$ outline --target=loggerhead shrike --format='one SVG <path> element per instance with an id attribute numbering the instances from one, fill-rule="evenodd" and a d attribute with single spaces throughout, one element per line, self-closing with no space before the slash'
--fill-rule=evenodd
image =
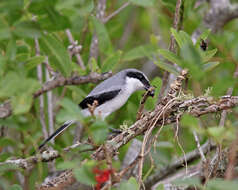
<path id="1" fill-rule="evenodd" d="M 86 117 L 91 115 L 90 110 L 89 112 L 88 106 L 93 104 L 96 99 L 97 105 L 94 110 L 94 115 L 100 117 L 104 120 L 108 115 L 122 107 L 127 101 L 130 96 L 137 90 L 148 90 L 151 86 L 148 79 L 143 72 L 136 69 L 126 69 L 121 71 L 97 85 L 87 96 L 84 100 L 82 100 L 79 106 L 82 110 L 82 115 Z M 57 136 L 75 122 L 74 119 L 66 122 L 59 128 L 39 146 L 39 150 L 49 141 Z M 154 97 L 154 90 L 149 94 Z"/>

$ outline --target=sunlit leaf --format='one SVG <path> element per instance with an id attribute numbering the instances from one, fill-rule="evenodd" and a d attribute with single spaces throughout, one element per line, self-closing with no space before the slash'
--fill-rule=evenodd
<path id="1" fill-rule="evenodd" d="M 99 120 L 96 121 L 90 126 L 88 130 L 89 130 L 89 134 L 92 138 L 94 143 L 96 144 L 100 144 L 104 142 L 106 139 L 108 135 L 108 126 L 106 122 Z"/>
<path id="2" fill-rule="evenodd" d="M 28 70 L 35 68 L 38 64 L 41 64 L 44 60 L 45 62 L 46 57 L 45 59 L 45 56 L 34 56 L 36 57 L 32 57 L 25 62 L 25 65 Z"/>
<path id="3" fill-rule="evenodd" d="M 128 1 L 136 5 L 145 7 L 149 7 L 154 6 L 154 5 L 156 1 L 154 0 L 130 0 Z"/>
<path id="4" fill-rule="evenodd" d="M 203 62 L 207 62 L 208 61 L 216 54 L 217 50 L 218 49 L 214 49 L 212 50 L 203 51 L 201 52 L 202 54 L 202 58 Z"/>
<path id="5" fill-rule="evenodd" d="M 174 74 L 174 75 L 178 76 L 179 74 L 179 73 L 176 68 L 172 65 L 163 61 L 159 60 L 155 61 L 154 60 L 154 64 L 158 66 L 160 68 Z"/>
<path id="6" fill-rule="evenodd" d="M 122 52 L 120 51 L 118 51 L 116 52 L 114 54 L 110 55 L 109 56 L 103 63 L 102 66 L 102 72 L 107 72 L 113 69 L 115 65 L 117 65 L 119 62 L 121 58 Z"/>
<path id="7" fill-rule="evenodd" d="M 42 34 L 39 24 L 35 23 L 37 22 L 29 21 L 23 21 L 25 22 L 21 22 L 14 25 L 14 29 L 13 32 L 16 36 L 24 38 L 36 38 L 41 36 Z"/>
<path id="8" fill-rule="evenodd" d="M 121 183 L 119 189 L 117 190 L 133 190 L 131 189 L 135 190 L 139 190 L 139 186 L 135 178 L 131 177 L 130 178 L 128 181 L 124 182 Z"/>
<path id="9" fill-rule="evenodd" d="M 146 44 L 148 45 L 142 45 L 134 48 L 125 53 L 123 57 L 122 58 L 123 61 L 131 61 L 145 57 L 149 57 L 150 58 L 156 51 L 157 49 L 158 48 L 150 44 Z"/>
<path id="10" fill-rule="evenodd" d="M 203 65 L 203 67 L 204 71 L 210 71 L 220 64 L 220 62 L 209 62 Z"/>
<path id="11" fill-rule="evenodd" d="M 95 17 L 91 17 L 92 22 L 96 33 L 98 38 L 99 44 L 99 48 L 102 53 L 108 54 L 112 52 L 113 50 L 112 46 L 111 41 L 106 28 L 104 24 L 101 22 Z"/>
<path id="12" fill-rule="evenodd" d="M 22 190 L 22 187 L 19 185 L 15 184 L 11 186 L 10 189 L 11 190 Z"/>
<path id="13" fill-rule="evenodd" d="M 56 68 L 60 70 L 64 75 L 68 76 L 71 74 L 72 68 L 71 63 L 68 52 L 61 42 L 53 36 L 51 35 L 45 35 L 40 39 L 40 43 L 42 47 L 43 47 L 46 54 L 50 56 L 50 64 L 51 64 Z"/>
<path id="14" fill-rule="evenodd" d="M 210 181 L 209 179 L 206 185 L 207 189 L 206 187 L 206 190 L 225 190 L 223 189 L 228 190 L 237 190 L 238 184 L 238 182 L 236 181 L 226 181 L 222 179 L 211 179 Z"/>
<path id="15" fill-rule="evenodd" d="M 85 163 L 78 169 L 79 168 L 77 168 L 73 170 L 74 175 L 77 180 L 83 184 L 88 185 L 95 185 L 96 183 L 95 178 L 95 174 L 93 173 L 93 169 L 95 166 L 95 162 L 93 161 L 89 161 Z"/>
<path id="16" fill-rule="evenodd" d="M 183 64 L 181 58 L 180 58 L 175 54 L 168 50 L 163 49 L 159 49 L 158 51 L 160 55 L 161 55 L 165 58 L 171 62 L 180 66 L 184 65 Z"/>

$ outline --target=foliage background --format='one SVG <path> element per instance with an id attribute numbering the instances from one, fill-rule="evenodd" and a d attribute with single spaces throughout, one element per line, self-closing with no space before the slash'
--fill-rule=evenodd
<path id="1" fill-rule="evenodd" d="M 24 158 L 30 156 L 43 139 L 40 117 L 39 98 L 34 99 L 32 95 L 41 85 L 37 77 L 37 66 L 42 63 L 43 71 L 43 81 L 47 81 L 46 75 L 47 69 L 43 63 L 48 59 L 48 63 L 53 70 L 67 77 L 74 73 L 78 75 L 86 75 L 93 71 L 100 73 L 111 71 L 115 72 L 128 67 L 140 69 L 146 73 L 156 88 L 156 96 L 146 102 L 146 110 L 152 110 L 155 106 L 162 82 L 161 78 L 165 69 L 170 71 L 170 67 L 166 63 L 166 58 L 172 61 L 171 55 L 161 54 L 161 49 L 166 50 L 169 46 L 176 0 L 129 0 L 130 4 L 124 9 L 105 23 L 96 17 L 98 1 L 90 0 L 2 0 L 0 4 L 0 103 L 10 99 L 13 112 L 10 117 L 0 120 L 1 129 L 0 148 L 0 162 L 10 158 Z M 223 29 L 208 35 L 208 51 L 213 49 L 217 53 L 211 56 L 210 62 L 217 63 L 206 71 L 202 69 L 204 55 L 198 46 L 193 46 L 190 42 L 182 41 L 183 46 L 178 47 L 178 61 L 173 63 L 183 62 L 179 66 L 189 68 L 190 72 L 188 91 L 195 96 L 204 95 L 206 90 L 210 94 L 216 97 L 225 95 L 228 88 L 233 88 L 233 94 L 237 95 L 237 80 L 233 79 L 233 74 L 238 64 L 238 21 L 234 19 L 226 24 Z M 87 126 L 82 140 L 90 136 L 100 143 L 106 138 L 105 134 L 110 126 L 118 129 L 120 125 L 129 126 L 136 120 L 136 112 L 143 92 L 136 92 L 122 108 L 107 118 L 105 122 L 97 121 L 90 127 L 89 119 L 85 121 L 79 115 L 77 105 L 95 85 L 90 83 L 85 85 L 59 87 L 53 90 L 53 118 L 55 127 L 70 118 L 77 118 Z M 197 148 L 193 135 L 193 129 L 199 133 L 201 145 L 209 138 L 226 147 L 235 139 L 237 120 L 237 107 L 232 114 L 228 114 L 224 129 L 219 128 L 219 115 L 206 115 L 198 120 L 187 116 L 183 117 L 180 128 L 179 135 L 180 142 L 185 153 Z M 0 189 L 34 189 L 36 184 L 42 183 L 43 179 L 48 176 L 51 169 L 47 163 L 38 163 L 34 169 L 27 171 L 6 167 L 0 167 Z M 156 147 L 157 151 L 153 153 L 154 165 L 151 173 L 147 173 L 152 166 L 148 158 L 145 163 L 142 173 L 150 175 L 169 164 L 175 159 L 184 155 L 174 136 L 173 126 L 166 126 L 162 131 Z M 210 32 L 202 25 L 203 17 L 209 7 L 209 3 L 203 0 L 198 6 L 195 0 L 185 0 L 182 8 L 183 16 L 180 28 L 190 37 L 197 28 L 205 31 L 204 35 Z M 58 158 L 54 163 L 57 170 L 68 168 L 79 168 L 80 162 L 86 158 L 90 158 L 90 153 L 77 154 L 78 149 Z M 71 57 L 68 48 L 71 44 L 68 39 L 66 29 L 70 30 L 74 38 L 81 46 L 80 55 L 86 68 L 85 70 L 77 64 L 76 56 Z M 55 140 L 54 148 L 59 150 L 73 143 L 74 135 L 73 127 Z M 106 2 L 105 18 L 124 4 L 126 0 L 111 0 Z M 119 169 L 130 145 L 129 143 L 120 150 L 119 160 L 113 162 L 114 169 Z M 78 169 L 76 173 L 77 179 L 91 184 L 95 182 L 91 174 L 86 176 Z M 91 47 L 95 33 L 98 37 L 98 56 L 92 56 Z M 44 94 L 44 116 L 48 127 L 49 121 L 47 94 Z M 37 56 L 35 39 L 39 39 L 40 55 Z M 136 183 L 132 180 L 121 189 L 128 189 Z M 50 72 L 51 78 L 55 77 Z M 137 140 L 142 140 L 141 135 Z M 211 185 L 208 189 L 214 189 Z"/>

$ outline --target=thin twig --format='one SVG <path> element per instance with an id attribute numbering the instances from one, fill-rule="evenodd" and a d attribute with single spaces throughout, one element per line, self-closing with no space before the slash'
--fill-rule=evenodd
<path id="1" fill-rule="evenodd" d="M 49 129 L 49 133 L 52 134 L 54 133 L 54 125 L 53 110 L 53 106 L 52 91 L 48 91 L 47 93 L 47 97 L 48 113 L 48 119 Z M 45 68 L 46 77 L 46 81 L 50 81 L 50 77 L 49 72 L 47 68 Z M 54 144 L 54 140 L 53 138 L 51 142 Z"/>
<path id="2" fill-rule="evenodd" d="M 197 133 L 194 131 L 193 130 L 193 135 L 195 139 L 197 146 L 198 149 L 202 160 L 204 162 L 206 162 L 206 158 L 201 148 L 201 147 Z"/>
<path id="3" fill-rule="evenodd" d="M 94 58 L 97 59 L 98 55 L 98 38 L 96 34 L 96 32 L 94 32 L 90 46 L 90 58 Z M 107 0 L 98 0 L 96 14 L 96 18 L 100 20 L 101 21 L 103 21 L 104 15 L 105 15 L 106 3 Z M 89 60 L 90 61 L 92 59 L 89 59 Z"/>
<path id="4" fill-rule="evenodd" d="M 48 133 L 45 120 L 44 107 L 44 96 L 42 95 L 41 94 L 39 98 L 39 102 L 40 106 L 39 104 L 40 116 L 40 121 L 42 128 L 43 135 L 46 140 L 48 137 Z M 37 77 L 41 85 L 43 83 L 42 72 L 42 64 L 38 64 L 37 67 Z M 35 46 L 36 52 L 36 56 L 39 56 L 40 54 L 40 49 L 38 39 L 35 39 Z"/>
<path id="5" fill-rule="evenodd" d="M 127 2 L 122 5 L 122 6 L 112 13 L 105 18 L 103 19 L 103 23 L 106 23 L 107 22 L 112 18 L 118 14 L 129 5 L 130 5 L 130 2 Z"/>
<path id="6" fill-rule="evenodd" d="M 79 52 L 76 52 L 75 57 L 76 55 L 77 63 L 78 64 L 79 64 L 82 69 L 85 70 L 86 69 L 83 61 Z M 69 29 L 66 29 L 66 34 L 72 46 L 74 46 L 75 42 L 71 32 Z"/>

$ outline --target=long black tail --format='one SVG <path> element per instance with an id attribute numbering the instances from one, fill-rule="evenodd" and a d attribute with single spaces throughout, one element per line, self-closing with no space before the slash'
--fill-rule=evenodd
<path id="1" fill-rule="evenodd" d="M 60 127 L 52 134 L 38 147 L 39 150 L 43 147 L 51 140 L 55 138 L 65 130 L 71 125 L 76 122 L 73 120 L 71 120 L 66 122 Z"/>

